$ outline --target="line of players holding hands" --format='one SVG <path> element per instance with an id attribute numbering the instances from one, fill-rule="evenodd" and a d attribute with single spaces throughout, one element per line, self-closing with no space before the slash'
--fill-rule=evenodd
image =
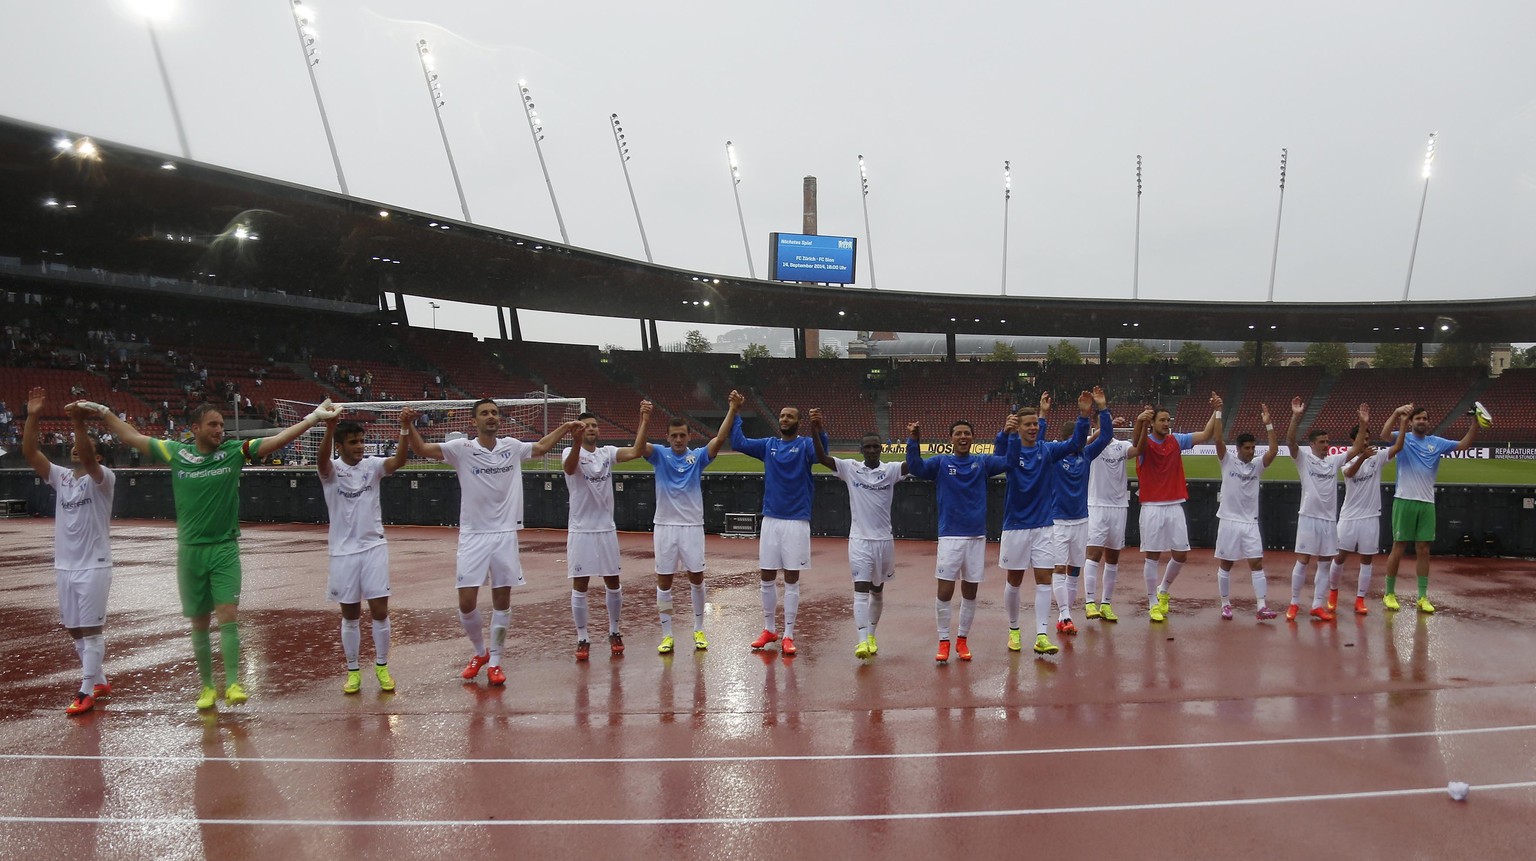
<path id="1" fill-rule="evenodd" d="M 220 695 L 212 676 L 211 618 L 217 618 L 227 704 L 248 699 L 240 681 L 238 476 L 241 468 L 324 423 L 317 465 L 330 517 L 327 597 L 340 606 L 346 694 L 361 690 L 361 604 L 368 601 L 378 685 L 391 692 L 388 559 L 378 485 L 413 454 L 451 464 L 461 486 L 460 534 L 455 566 L 460 622 L 474 652 L 461 677 L 505 685 L 501 659 L 510 623 L 510 588 L 525 583 L 517 548 L 523 516 L 521 463 L 573 438 L 561 459 L 569 495 L 567 564 L 578 661 L 590 657 L 589 579 L 603 578 L 610 654 L 622 655 L 620 560 L 613 510 L 614 465 L 641 457 L 656 468 L 655 572 L 661 655 L 674 651 L 672 580 L 688 576 L 695 650 L 706 650 L 702 472 L 725 445 L 764 462 L 765 486 L 758 559 L 764 628 L 751 647 L 793 655 L 800 573 L 810 567 L 811 466 L 822 463 L 848 485 L 852 523 L 848 546 L 858 658 L 875 656 L 884 585 L 895 571 L 890 515 L 894 484 L 910 475 L 935 482 L 939 525 L 936 577 L 937 662 L 972 659 L 968 638 L 985 569 L 986 482 L 994 475 L 1008 475 L 1001 553 L 1011 651 L 1024 648 L 1019 618 L 1024 580 L 1032 572 L 1035 590 L 1035 653 L 1055 654 L 1048 627 L 1054 602 L 1059 635 L 1076 634 L 1072 612 L 1081 587 L 1086 618 L 1116 623 L 1112 602 L 1129 501 L 1126 461 L 1136 458 L 1148 619 L 1162 623 L 1170 611 L 1170 592 L 1190 549 L 1183 506 L 1187 494 L 1181 451 L 1214 440 L 1223 473 L 1216 554 L 1223 619 L 1232 619 L 1229 572 L 1239 560 L 1249 563 L 1260 621 L 1277 617 L 1269 607 L 1258 526 L 1258 480 L 1279 451 L 1267 405 L 1262 409 L 1269 449 L 1256 457 L 1254 437 L 1241 433 L 1232 448 L 1222 442 L 1222 398 L 1211 395 L 1212 416 L 1198 434 L 1170 433 L 1168 410 L 1148 408 L 1137 417 L 1130 440 L 1116 439 L 1104 392 L 1097 388 L 1078 397 L 1078 415 L 1055 442 L 1046 438 L 1051 395 L 1010 415 L 989 456 L 970 454 L 975 432 L 966 420 L 950 425 L 951 453 L 922 458 L 920 424 L 910 423 L 905 461 L 881 463 L 881 438 L 871 433 L 861 440 L 862 460 L 831 458 L 820 410 L 809 411 L 810 437 L 800 436 L 798 408 L 780 410 L 777 437 L 747 438 L 737 414 L 745 398 L 734 390 L 717 435 L 693 449 L 686 420 L 672 419 L 664 448 L 646 439 L 652 404 L 642 401 L 635 443 L 627 447 L 599 446 L 597 418 L 586 413 L 532 443 L 498 435 L 501 417 L 494 399 L 473 404 L 474 436 L 434 443 L 421 438 L 412 408 L 400 412 L 401 444 L 390 458 L 364 455 L 364 431 L 327 400 L 299 422 L 260 440 L 224 440 L 222 413 L 209 405 L 192 415 L 190 444 L 145 437 L 102 405 L 77 400 L 64 410 L 75 426 L 72 469 L 53 465 L 39 452 L 36 418 L 45 403 L 43 389 L 31 390 L 23 450 L 27 461 L 57 491 L 55 554 L 61 615 L 82 663 L 82 684 L 65 712 L 80 715 L 112 691 L 101 666 L 111 559 L 107 538 L 115 476 L 99 462 L 84 424 L 96 417 L 126 444 L 171 467 L 178 526 L 177 583 L 202 683 L 197 709 L 213 709 Z M 1363 615 L 1379 527 L 1381 466 L 1401 456 L 1384 605 L 1396 611 L 1395 570 L 1406 544 L 1416 544 L 1421 613 L 1435 612 L 1426 595 L 1435 472 L 1441 452 L 1470 447 L 1481 421 L 1459 442 L 1428 435 L 1428 415 L 1408 404 L 1395 410 L 1381 430 L 1393 446 L 1380 450 L 1367 445 L 1368 410 L 1362 403 L 1350 450 L 1331 455 L 1328 433 L 1313 429 L 1305 447 L 1295 439 L 1305 405 L 1296 398 L 1286 439 L 1303 486 L 1288 620 L 1296 620 L 1308 565 L 1317 564 L 1310 618 L 1331 623 L 1344 559 L 1353 552 L 1362 559 L 1354 611 Z M 489 639 L 478 610 L 480 588 L 489 581 L 493 598 Z M 1342 513 L 1336 501 L 1337 471 L 1347 479 Z M 780 572 L 784 577 L 782 635 L 777 627 Z M 956 581 L 962 591 L 958 619 L 952 613 Z"/>

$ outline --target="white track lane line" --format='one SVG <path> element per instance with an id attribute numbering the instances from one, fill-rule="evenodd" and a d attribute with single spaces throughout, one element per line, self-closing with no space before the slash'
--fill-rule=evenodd
<path id="1" fill-rule="evenodd" d="M 664 757 L 426 758 L 309 757 L 267 756 L 245 757 L 213 757 L 168 755 L 0 754 L 0 761 L 67 761 L 158 762 L 258 762 L 280 764 L 298 764 L 499 765 L 664 764 L 859 761 L 1007 757 L 1099 753 L 1147 752 L 1384 741 L 1536 731 L 1536 724 L 1339 736 L 1310 737 L 1058 748 L 858 754 L 740 755 Z"/>
<path id="2" fill-rule="evenodd" d="M 496 826 L 501 827 L 601 826 L 754 825 L 945 820 L 1018 817 L 1065 814 L 1144 812 L 1358 800 L 1446 794 L 1446 786 L 1424 788 L 1176 802 L 1027 809 L 947 811 L 931 812 L 800 816 L 695 817 L 630 819 L 446 820 L 341 820 L 160 818 L 146 817 L 50 817 L 0 816 L 0 823 L 25 824 L 182 825 L 260 827 L 344 827 L 359 828 Z M 1473 786 L 1474 794 L 1520 789 L 1536 789 L 1536 780 Z"/>

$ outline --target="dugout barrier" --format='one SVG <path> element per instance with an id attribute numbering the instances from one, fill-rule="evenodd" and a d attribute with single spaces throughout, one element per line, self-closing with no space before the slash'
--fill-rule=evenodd
<path id="1" fill-rule="evenodd" d="M 1436 555 L 1536 557 L 1536 487 L 1445 485 L 1438 487 Z M 312 470 L 247 469 L 241 477 L 241 519 L 253 522 L 325 523 L 328 519 L 319 479 Z M 444 470 L 408 470 L 382 481 L 381 510 L 386 525 L 458 525 L 459 488 L 454 472 Z M 174 506 L 168 469 L 120 469 L 113 514 L 119 518 L 174 519 Z M 762 474 L 705 474 L 703 481 L 706 532 L 723 532 L 726 512 L 760 512 L 763 493 Z M 909 479 L 896 485 L 892 510 L 893 534 L 899 539 L 934 540 L 937 536 L 937 511 L 933 484 Z M 1261 526 L 1267 550 L 1288 551 L 1293 547 L 1300 501 L 1300 484 L 1276 481 L 1261 484 Z M 565 528 L 569 506 L 562 472 L 525 472 L 524 477 L 525 527 Z M 654 475 L 646 472 L 615 473 L 615 522 L 624 531 L 650 531 L 654 515 Z M 812 531 L 815 536 L 846 537 L 851 523 L 846 485 L 831 475 L 817 475 L 814 480 Z M 1186 513 L 1192 547 L 1215 546 L 1219 480 L 1190 480 Z M 55 494 L 31 470 L 0 470 L 0 499 L 24 499 L 29 514 L 51 516 Z M 989 541 L 1000 539 L 1006 486 L 1002 478 L 989 482 L 987 528 Z M 1381 547 L 1390 548 L 1390 516 L 1393 486 L 1382 486 Z M 1139 543 L 1138 513 L 1133 484 L 1126 531 L 1128 547 Z"/>

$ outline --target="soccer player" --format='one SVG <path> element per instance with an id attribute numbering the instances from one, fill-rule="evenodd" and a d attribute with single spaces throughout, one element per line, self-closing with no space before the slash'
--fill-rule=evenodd
<path id="1" fill-rule="evenodd" d="M 783 407 L 779 413 L 779 433 L 777 437 L 745 438 L 739 416 L 734 418 L 730 439 L 733 450 L 763 460 L 765 473 L 761 533 L 759 545 L 760 589 L 765 628 L 751 646 L 756 651 L 781 638 L 775 632 L 777 605 L 776 581 L 780 569 L 784 571 L 784 631 L 781 653 L 792 656 L 798 651 L 793 639 L 800 594 L 798 579 L 801 572 L 810 566 L 810 522 L 813 490 L 811 470 L 816 461 L 814 444 L 810 439 L 799 436 L 800 412 L 796 407 Z M 737 412 L 746 398 L 734 389 L 728 397 L 731 405 Z M 829 446 L 824 437 L 823 448 Z"/>
<path id="2" fill-rule="evenodd" d="M 1358 615 L 1368 615 L 1366 600 L 1371 580 L 1373 559 L 1380 551 L 1381 472 L 1387 463 L 1401 452 L 1405 436 L 1407 417 L 1403 415 L 1400 419 L 1400 433 L 1390 448 L 1366 447 L 1357 452 L 1344 466 L 1345 498 L 1339 515 L 1338 532 L 1339 554 L 1330 567 L 1330 609 L 1337 607 L 1339 579 L 1350 553 L 1357 553 L 1360 562 L 1354 611 Z M 1358 436 L 1368 419 L 1368 408 L 1362 403 L 1361 425 L 1351 430 L 1351 436 Z"/>
<path id="3" fill-rule="evenodd" d="M 895 485 L 909 474 L 905 462 L 881 463 L 882 443 L 878 434 L 868 433 L 861 438 L 862 461 L 830 457 L 822 442 L 823 416 L 818 408 L 809 412 L 817 460 L 837 475 L 848 486 L 851 521 L 848 549 L 854 591 L 853 615 L 859 638 L 854 651 L 855 658 L 864 659 L 877 654 L 876 630 L 883 608 L 883 587 L 895 574 L 894 543 L 891 526 L 891 509 Z"/>
<path id="4" fill-rule="evenodd" d="M 511 587 L 525 585 L 518 549 L 518 533 L 523 523 L 522 461 L 545 455 L 564 434 L 581 431 L 581 421 L 562 423 L 534 444 L 511 437 L 497 437 L 501 416 L 495 400 L 483 397 L 472 405 L 475 436 L 434 443 L 425 442 L 414 424 L 418 411 L 403 407 L 400 416 L 402 435 L 416 455 L 447 462 L 454 468 L 461 489 L 460 534 L 456 558 L 456 578 L 460 623 L 475 652 L 460 677 L 474 681 L 482 667 L 490 666 L 486 671 L 489 686 L 504 686 L 506 679 L 501 660 L 510 618 Z M 493 607 L 490 645 L 486 646 L 478 604 L 479 593 L 489 571 Z"/>
<path id="5" fill-rule="evenodd" d="M 1244 432 L 1237 436 L 1235 453 L 1224 444 L 1220 418 L 1215 421 L 1214 435 L 1218 461 L 1222 474 L 1217 515 L 1218 527 L 1215 554 L 1218 564 L 1218 589 L 1222 605 L 1221 616 L 1225 621 L 1234 618 L 1230 596 L 1230 574 L 1235 561 L 1247 559 L 1257 604 L 1256 617 L 1259 621 L 1274 619 L 1277 614 L 1267 606 L 1267 579 L 1262 567 L 1263 545 L 1259 522 L 1260 482 L 1262 475 L 1277 457 L 1279 450 L 1277 435 L 1266 403 L 1261 405 L 1261 418 L 1267 434 L 1267 451 L 1262 457 L 1256 458 L 1255 436 Z M 1218 398 L 1215 403 L 1218 411 L 1222 403 Z"/>
<path id="6" fill-rule="evenodd" d="M 952 600 L 957 579 L 961 582 L 962 601 L 959 624 L 955 631 L 955 652 L 961 660 L 972 660 L 966 637 L 974 617 L 977 593 L 984 576 L 987 497 L 987 480 L 1008 470 L 1008 458 L 998 455 L 971 456 L 974 431 L 970 422 L 961 419 L 950 426 L 951 453 L 924 459 L 920 451 L 920 422 L 909 423 L 905 461 L 910 475 L 935 482 L 939 525 L 936 571 L 937 588 L 936 613 L 938 640 L 936 662 L 946 663 L 951 653 Z M 1012 434 L 1018 430 L 1019 417 L 1010 415 L 1004 432 Z"/>
<path id="7" fill-rule="evenodd" d="M 1060 612 L 1056 630 L 1065 635 L 1075 634 L 1077 630 L 1069 610 L 1077 599 L 1081 571 L 1085 563 L 1088 532 L 1088 482 L 1091 465 L 1111 440 L 1113 424 L 1102 389 L 1096 387 L 1089 402 L 1079 401 L 1082 417 L 1091 421 L 1094 412 L 1098 412 L 1100 424 L 1081 448 L 1067 451 L 1059 461 L 1060 469 L 1048 470 L 1053 482 L 1052 536 L 1053 550 L 1057 563 L 1052 579 L 1052 587 Z M 1062 440 L 1071 438 L 1077 430 L 1063 428 Z M 1042 412 L 1039 433 L 1045 434 L 1045 418 Z"/>
<path id="8" fill-rule="evenodd" d="M 1214 439 L 1214 424 L 1220 421 L 1220 397 L 1213 392 L 1210 399 L 1213 412 L 1205 427 L 1198 433 L 1170 433 L 1171 415 L 1167 409 L 1150 407 L 1138 416 L 1132 446 L 1138 450 L 1137 473 L 1139 484 L 1141 549 L 1145 558 L 1143 574 L 1148 594 L 1149 620 L 1162 623 L 1170 610 L 1169 591 L 1187 557 L 1189 548 L 1187 523 L 1183 506 L 1188 494 L 1181 452 Z M 1157 568 L 1165 552 L 1171 557 L 1159 581 Z"/>
<path id="9" fill-rule="evenodd" d="M 639 457 L 636 447 L 598 446 L 598 420 L 592 413 L 582 412 L 572 430 L 573 442 L 562 460 L 568 494 L 567 566 L 571 587 L 571 608 L 577 636 L 576 659 L 583 662 L 589 658 L 588 623 L 588 589 L 591 576 L 601 576 L 604 580 L 611 656 L 622 655 L 624 647 L 619 627 L 623 596 L 620 580 L 620 556 L 614 514 L 613 466 Z M 649 412 L 643 409 L 636 438 L 643 439 Z"/>
<path id="10" fill-rule="evenodd" d="M 112 573 L 109 531 L 116 477 L 111 469 L 103 466 L 85 425 L 86 412 L 72 404 L 65 409 L 73 424 L 74 444 L 71 450 L 71 469 L 53 464 L 39 449 L 38 420 L 46 401 L 46 391 L 40 387 L 30 389 L 22 440 L 23 457 L 40 478 L 56 491 L 54 545 L 57 593 L 61 617 L 83 669 L 79 690 L 64 711 L 72 716 L 93 710 L 96 698 L 110 696 L 111 687 L 103 672 L 105 615 Z"/>
<path id="11" fill-rule="evenodd" d="M 1073 438 L 1060 442 L 1039 441 L 1039 419 L 1047 413 L 1053 401 L 1049 391 L 1041 394 L 1038 410 L 1027 407 L 1014 413 L 1006 441 L 1007 489 L 999 565 L 1006 572 L 1005 603 L 1009 626 L 1008 647 L 1012 652 L 1022 650 L 1022 636 L 1019 622 L 1022 582 L 1027 569 L 1034 570 L 1036 634 L 1033 650 L 1038 654 L 1054 654 L 1060 650 L 1048 637 L 1053 572 L 1059 563 L 1053 525 L 1056 484 L 1051 472 L 1059 461 L 1083 447 L 1088 434 L 1088 417 L 1093 411 L 1093 395 L 1084 391 L 1078 400 L 1082 414 L 1074 426 Z M 1067 614 L 1065 582 L 1060 593 L 1063 612 Z"/>
<path id="12" fill-rule="evenodd" d="M 195 707 L 200 710 L 212 709 L 218 699 L 212 676 L 211 618 L 217 618 L 225 685 L 224 698 L 228 705 L 242 704 L 249 698 L 239 681 L 240 645 L 237 617 L 242 578 L 239 550 L 239 479 L 244 462 L 259 460 L 283 448 L 320 423 L 340 414 L 328 399 L 300 421 L 270 436 L 242 440 L 224 439 L 224 417 L 217 406 L 205 403 L 194 408 L 189 415 L 190 444 L 150 438 L 103 406 L 82 401 L 80 406 L 97 413 L 110 431 L 125 444 L 154 460 L 170 466 L 177 519 L 177 579 L 183 615 L 190 620 L 194 654 L 202 687 Z"/>
<path id="13" fill-rule="evenodd" d="M 1137 457 L 1138 451 L 1129 440 L 1111 439 L 1096 458 L 1090 462 L 1088 493 L 1088 529 L 1084 584 L 1085 617 L 1114 623 L 1119 620 L 1110 605 L 1117 578 L 1120 552 L 1125 547 L 1125 528 L 1129 498 L 1126 468 L 1127 461 Z M 1096 432 L 1090 436 L 1089 445 L 1094 443 Z M 1102 580 L 1098 573 L 1102 564 Z"/>
<path id="14" fill-rule="evenodd" d="M 1474 418 L 1460 442 L 1432 435 L 1427 410 L 1410 403 L 1398 408 L 1382 427 L 1382 438 L 1389 438 L 1393 423 L 1400 425 L 1394 436 L 1404 441 L 1399 460 L 1392 516 L 1393 545 L 1388 559 L 1383 603 L 1388 610 L 1397 611 L 1400 607 L 1395 589 L 1399 565 L 1407 545 L 1414 544 L 1417 580 L 1417 608 L 1420 613 L 1431 614 L 1436 611 L 1427 596 L 1431 544 L 1435 538 L 1435 484 L 1442 454 L 1469 449 L 1475 442 L 1481 422 Z M 1407 415 L 1407 426 L 1403 427 L 1401 417 Z"/>
<path id="15" fill-rule="evenodd" d="M 731 405 L 716 435 L 704 446 L 688 449 L 691 434 L 686 419 L 676 416 L 668 423 L 668 447 L 652 446 L 644 437 L 645 423 L 653 408 L 649 400 L 641 402 L 642 423 L 635 444 L 638 454 L 654 466 L 656 502 L 653 536 L 658 610 L 663 636 L 657 652 L 664 655 L 673 653 L 672 612 L 672 589 L 674 575 L 686 572 L 690 586 L 690 596 L 694 619 L 694 645 L 696 651 L 707 650 L 708 642 L 704 628 L 704 615 L 706 603 L 704 514 L 701 483 L 701 474 L 727 441 L 738 407 Z"/>
<path id="16" fill-rule="evenodd" d="M 1316 561 L 1314 592 L 1310 616 L 1314 621 L 1335 622 L 1335 613 L 1327 604 L 1332 559 L 1337 553 L 1337 476 L 1339 468 L 1364 446 L 1364 436 L 1358 436 L 1350 451 L 1329 455 L 1330 439 L 1326 429 L 1314 428 L 1308 434 L 1309 445 L 1304 449 L 1297 444 L 1298 424 L 1307 406 L 1296 396 L 1291 403 L 1292 417 L 1288 427 L 1286 443 L 1297 469 L 1302 491 L 1295 546 L 1298 557 L 1292 572 L 1291 601 L 1286 614 L 1287 621 L 1294 621 L 1298 614 L 1301 591 L 1306 581 L 1306 567 Z M 1368 417 L 1362 404 L 1361 414 Z M 1364 427 L 1363 417 L 1358 427 Z"/>
<path id="17" fill-rule="evenodd" d="M 360 692 L 361 602 L 367 600 L 372 621 L 371 630 L 375 648 L 375 675 L 382 691 L 393 691 L 396 687 L 388 668 L 390 642 L 388 549 L 383 531 L 380 498 L 381 481 L 405 465 L 410 449 L 403 439 L 392 457 L 365 456 L 365 431 L 361 424 L 329 418 L 316 455 L 316 466 L 329 516 L 328 539 L 329 560 L 327 597 L 340 605 L 342 646 L 348 672 L 342 691 L 349 695 Z"/>

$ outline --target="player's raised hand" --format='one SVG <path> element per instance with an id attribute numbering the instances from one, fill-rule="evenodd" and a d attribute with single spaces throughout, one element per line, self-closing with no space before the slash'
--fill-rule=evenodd
<path id="1" fill-rule="evenodd" d="M 1082 414 L 1087 415 L 1091 414 L 1094 401 L 1093 395 L 1090 391 L 1082 390 L 1077 399 L 1077 403 Z"/>
<path id="2" fill-rule="evenodd" d="M 46 392 L 44 388 L 40 387 L 33 387 L 28 394 L 27 407 L 28 415 L 37 414 L 42 410 L 46 400 Z"/>
<path id="3" fill-rule="evenodd" d="M 1271 424 L 1271 416 L 1267 404 L 1261 403 L 1261 421 L 1266 425 Z"/>
<path id="4" fill-rule="evenodd" d="M 1039 413 L 1042 417 L 1048 412 L 1053 402 L 1051 392 L 1047 391 L 1041 393 L 1039 404 Z"/>
<path id="5" fill-rule="evenodd" d="M 1115 416 L 1113 419 L 1113 426 L 1118 427 L 1125 427 L 1130 421 L 1124 416 Z"/>
<path id="6" fill-rule="evenodd" d="M 1370 411 L 1369 404 L 1362 402 L 1357 409 L 1357 416 L 1362 427 L 1369 421 L 1370 415 Z"/>
<path id="7" fill-rule="evenodd" d="M 403 407 L 399 414 L 399 420 L 402 428 L 409 428 L 420 414 L 416 409 L 409 407 Z"/>
<path id="8" fill-rule="evenodd" d="M 1213 410 L 1220 410 L 1224 404 L 1224 399 L 1217 393 L 1213 391 L 1208 401 Z"/>
<path id="9" fill-rule="evenodd" d="M 819 408 L 812 407 L 809 411 L 808 416 L 811 428 L 816 433 L 820 433 L 823 426 L 823 417 Z"/>
<path id="10" fill-rule="evenodd" d="M 1005 423 L 1005 433 L 1010 434 L 1015 434 L 1018 432 L 1020 420 L 1016 413 L 1012 413 L 1008 417 Z"/>
<path id="11" fill-rule="evenodd" d="M 653 403 L 648 400 L 642 400 L 640 406 L 640 415 L 647 418 L 652 414 L 653 408 Z"/>
<path id="12" fill-rule="evenodd" d="M 1091 392 L 1094 404 L 1097 409 L 1101 411 L 1107 408 L 1107 396 L 1101 386 L 1095 386 Z"/>
<path id="13" fill-rule="evenodd" d="M 316 406 L 312 412 L 306 417 L 316 423 L 325 422 L 340 416 L 342 411 L 341 408 L 335 406 L 328 397 Z"/>
<path id="14" fill-rule="evenodd" d="M 1291 400 L 1291 410 L 1294 416 L 1298 417 L 1304 413 L 1306 408 L 1306 405 L 1298 395 Z"/>
<path id="15" fill-rule="evenodd" d="M 745 403 L 745 396 L 737 390 L 733 389 L 729 394 L 728 401 L 731 406 L 739 408 Z"/>
<path id="16" fill-rule="evenodd" d="M 912 439 L 920 439 L 920 422 L 915 421 L 908 423 L 907 428 L 908 437 Z"/>
<path id="17" fill-rule="evenodd" d="M 1155 412 L 1153 408 L 1148 405 L 1137 417 L 1137 422 L 1142 423 L 1151 422 L 1155 416 Z"/>
<path id="18" fill-rule="evenodd" d="M 1414 409 L 1414 403 L 1409 403 L 1401 406 L 1396 409 L 1394 414 L 1399 414 L 1405 416 L 1411 416 Z"/>

